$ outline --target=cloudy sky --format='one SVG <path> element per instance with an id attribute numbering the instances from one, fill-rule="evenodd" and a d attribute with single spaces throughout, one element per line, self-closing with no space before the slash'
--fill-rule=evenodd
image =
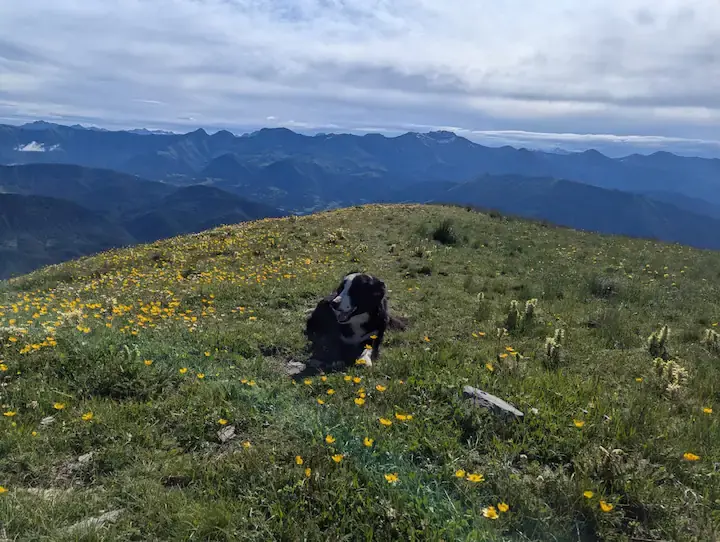
<path id="1" fill-rule="evenodd" d="M 601 146 L 624 140 L 626 144 L 720 149 L 720 4 L 719 0 L 223 0 L 10 0 L 0 2 L 0 121 L 13 123 L 40 118 L 65 123 L 79 122 L 113 128 L 144 126 L 177 130 L 226 128 L 238 132 L 263 126 L 285 126 L 301 131 L 381 131 L 389 134 L 446 128 L 483 142 Z"/>

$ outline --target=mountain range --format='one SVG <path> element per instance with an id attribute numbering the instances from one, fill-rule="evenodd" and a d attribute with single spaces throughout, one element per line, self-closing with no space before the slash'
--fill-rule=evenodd
<path id="1" fill-rule="evenodd" d="M 720 248 L 720 159 L 681 157 L 667 152 L 611 158 L 593 150 L 581 152 L 549 152 L 480 145 L 450 132 L 408 133 L 399 136 L 334 134 L 301 135 L 285 128 L 265 129 L 238 136 L 224 130 L 211 134 L 202 129 L 180 134 L 142 129 L 117 131 L 36 121 L 22 126 L 0 125 L 0 173 L 0 192 L 26 196 L 12 201 L 18 207 L 28 206 L 28 214 L 14 216 L 9 237 L 25 230 L 47 245 L 46 231 L 21 226 L 22 216 L 30 217 L 38 208 L 33 196 L 63 200 L 57 212 L 69 212 L 68 201 L 112 224 L 110 238 L 79 244 L 87 248 L 150 241 L 228 223 L 293 213 L 302 214 L 326 209 L 382 201 L 431 201 L 472 205 L 587 230 L 652 238 L 707 248 Z M 34 263 L 12 266 L 20 272 L 34 268 Z M 5 208 L 0 206 L 0 220 L 7 219 Z M 69 241 L 53 240 L 52 247 Z M 30 262 L 53 260 L 31 257 Z M 15 248 L 18 262 L 21 248 Z"/>
<path id="2" fill-rule="evenodd" d="M 200 232 L 222 224 L 230 224 L 267 217 L 278 217 L 286 214 L 266 204 L 249 201 L 211 186 L 196 185 L 181 187 L 145 180 L 129 175 L 112 171 L 65 164 L 32 164 L 19 166 L 0 166 L 0 278 L 27 272 L 42 265 L 51 264 L 113 248 L 148 242 L 183 234 Z"/>

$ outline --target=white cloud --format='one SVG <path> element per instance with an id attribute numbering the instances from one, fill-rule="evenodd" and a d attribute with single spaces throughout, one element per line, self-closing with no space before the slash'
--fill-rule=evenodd
<path id="1" fill-rule="evenodd" d="M 556 0 L 547 3 L 528 0 L 168 0 L 29 0 L 0 3 L 3 31 L 0 40 L 0 103 L 14 103 L 9 113 L 17 117 L 46 117 L 51 113 L 68 119 L 128 126 L 257 127 L 265 124 L 357 130 L 374 125 L 390 132 L 406 125 L 454 126 L 477 132 L 506 131 L 627 134 L 698 140 L 720 139 L 720 11 L 716 0 Z"/>
<path id="2" fill-rule="evenodd" d="M 21 152 L 48 152 L 59 150 L 60 146 L 56 144 L 49 147 L 45 147 L 44 143 L 42 143 L 33 141 L 23 146 L 17 146 L 14 150 Z"/>

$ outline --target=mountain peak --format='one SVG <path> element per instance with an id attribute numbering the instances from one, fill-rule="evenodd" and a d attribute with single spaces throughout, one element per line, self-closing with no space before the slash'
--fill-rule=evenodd
<path id="1" fill-rule="evenodd" d="M 283 127 L 279 127 L 267 128 L 268 127 L 255 131 L 250 134 L 252 136 L 263 136 L 276 135 L 295 136 L 300 135 L 295 132 L 287 128 Z"/>
<path id="2" fill-rule="evenodd" d="M 457 135 L 451 131 L 443 130 L 436 131 L 431 131 L 426 134 L 426 136 L 439 141 L 444 141 L 457 139 Z"/>
<path id="3" fill-rule="evenodd" d="M 203 128 L 199 128 L 196 130 L 188 133 L 187 136 L 196 137 L 208 137 L 209 135 Z"/>
<path id="4" fill-rule="evenodd" d="M 21 128 L 33 130 L 42 130 L 55 129 L 61 127 L 61 125 L 54 123 L 49 122 L 42 120 L 38 120 L 32 122 L 21 125 Z"/>

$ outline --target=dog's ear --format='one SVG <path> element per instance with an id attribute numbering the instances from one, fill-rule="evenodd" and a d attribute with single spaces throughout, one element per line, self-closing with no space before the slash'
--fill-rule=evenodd
<path id="1" fill-rule="evenodd" d="M 377 278 L 374 278 L 372 285 L 373 296 L 379 298 L 384 298 L 387 293 L 387 288 L 385 283 L 381 280 Z"/>

